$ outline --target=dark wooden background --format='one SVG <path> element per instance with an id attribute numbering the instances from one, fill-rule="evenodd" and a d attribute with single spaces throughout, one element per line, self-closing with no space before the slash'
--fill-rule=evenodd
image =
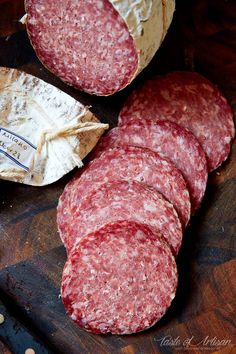
<path id="1" fill-rule="evenodd" d="M 176 299 L 166 315 L 155 327 L 143 333 L 126 336 L 100 336 L 87 333 L 74 325 L 65 312 L 59 296 L 61 276 L 66 254 L 58 235 L 56 225 L 56 208 L 59 197 L 73 172 L 50 186 L 36 188 L 0 180 L 0 299 L 9 312 L 45 344 L 48 349 L 56 353 L 75 354 L 121 353 L 126 354 L 181 353 L 236 353 L 235 321 L 236 301 L 235 221 L 236 217 L 236 147 L 234 143 L 231 155 L 221 168 L 210 174 L 205 198 L 201 208 L 191 220 L 191 224 L 185 233 L 183 246 L 178 257 L 178 265 L 180 277 Z M 107 98 L 90 96 L 67 86 L 47 71 L 38 61 L 29 43 L 26 33 L 17 21 L 24 12 L 22 0 L 0 0 L 0 65 L 18 68 L 35 75 L 60 88 L 85 104 L 92 105 L 92 109 L 103 122 L 109 122 L 112 126 L 116 125 L 119 110 L 128 94 L 140 83 L 156 74 L 178 69 L 196 70 L 218 84 L 228 99 L 235 112 L 236 108 L 236 2 L 220 0 L 177 1 L 177 8 L 172 25 L 162 46 L 146 70 L 124 91 Z M 23 338 L 21 344 L 14 345 L 14 335 L 4 336 L 3 328 L 8 326 L 8 314 L 4 323 L 0 328 L 0 337 L 5 344 L 0 344 L 0 353 L 10 353 L 5 345 L 9 344 L 13 353 L 24 353 Z M 187 347 L 187 339 L 191 340 L 191 347 Z M 164 342 L 164 338 L 172 340 L 172 343 Z"/>

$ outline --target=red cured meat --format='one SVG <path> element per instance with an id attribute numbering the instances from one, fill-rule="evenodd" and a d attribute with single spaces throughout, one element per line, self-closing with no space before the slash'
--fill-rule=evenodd
<path id="1" fill-rule="evenodd" d="M 163 316 L 170 305 L 175 295 L 177 284 L 177 270 L 175 260 L 168 245 L 145 225 L 126 221 L 109 224 L 98 230 L 83 237 L 73 250 L 64 268 L 61 289 L 62 299 L 66 310 L 74 321 L 80 326 L 88 331 L 95 333 L 102 333 L 127 334 L 142 331 L 152 326 Z"/>
<path id="2" fill-rule="evenodd" d="M 99 95 L 109 95 L 125 87 L 132 79 L 138 67 L 138 57 L 134 42 L 124 21 L 108 0 L 97 1 L 87 0 L 74 1 L 34 0 L 26 0 L 27 24 L 27 29 L 29 37 L 39 59 L 48 69 L 67 83 L 86 92 Z"/>
<path id="3" fill-rule="evenodd" d="M 105 151 L 100 157 L 94 160 L 84 169 L 83 173 L 79 172 L 77 177 L 67 185 L 60 199 L 58 207 L 58 226 L 62 234 L 65 234 L 73 214 L 73 211 L 80 202 L 81 199 L 89 192 L 90 188 L 96 184 L 96 188 L 104 182 L 109 182 L 115 180 L 135 180 L 148 185 L 157 189 L 166 199 L 172 203 L 175 208 L 184 228 L 189 220 L 191 207 L 189 193 L 187 189 L 185 180 L 179 170 L 169 161 L 159 154 L 149 149 L 131 146 L 122 146 Z"/>
<path id="4" fill-rule="evenodd" d="M 101 139 L 93 152 L 93 156 L 99 156 L 103 151 L 116 146 L 131 145 L 145 147 L 162 154 L 172 162 L 180 170 L 186 181 L 190 193 L 190 197 L 192 205 L 192 212 L 196 211 L 200 204 L 204 195 L 207 181 L 207 164 L 204 152 L 194 135 L 190 132 L 175 123 L 168 121 L 161 121 L 155 122 L 146 118 L 145 120 L 137 120 L 131 121 L 127 124 L 113 129 Z"/>
<path id="5" fill-rule="evenodd" d="M 162 77 L 158 77 L 152 80 L 148 81 L 142 86 L 131 94 L 124 106 L 119 117 L 119 125 L 125 124 L 131 119 L 144 119 L 149 118 L 155 121 L 166 119 L 175 122 L 191 131 L 197 138 L 202 146 L 208 161 L 208 170 L 211 171 L 217 168 L 227 157 L 230 151 L 230 143 L 235 134 L 235 130 L 233 120 L 233 114 L 231 109 L 225 98 L 216 86 L 200 75 L 194 72 L 172 72 Z"/>
<path id="6" fill-rule="evenodd" d="M 82 170 L 80 170 L 69 182 L 66 186 L 61 196 L 60 196 L 57 208 L 57 224 L 60 237 L 63 243 L 64 245 L 65 243 L 65 239 L 67 238 L 67 234 L 72 218 L 71 204 L 70 206 L 71 199 L 76 191 L 75 184 L 77 187 L 77 180 L 82 172 Z M 81 187 L 81 194 L 82 194 L 86 191 L 84 192 Z"/>
<path id="7" fill-rule="evenodd" d="M 112 181 L 91 189 L 89 193 L 76 205 L 76 209 L 73 211 L 71 220 L 65 241 L 65 243 L 69 254 L 77 240 L 83 237 L 88 233 L 93 231 L 99 228 L 105 224 L 119 220 L 132 220 L 146 224 L 152 228 L 158 234 L 162 234 L 170 245 L 175 255 L 177 254 L 182 242 L 182 229 L 180 221 L 176 212 L 172 204 L 167 201 L 163 196 L 154 189 L 136 181 Z"/>

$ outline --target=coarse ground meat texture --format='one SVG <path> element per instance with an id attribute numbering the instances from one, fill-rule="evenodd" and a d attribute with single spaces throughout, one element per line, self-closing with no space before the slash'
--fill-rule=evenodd
<path id="1" fill-rule="evenodd" d="M 155 234 L 145 225 L 128 221 L 123 221 L 109 224 L 82 238 L 74 248 L 64 268 L 61 288 L 62 300 L 66 310 L 73 320 L 82 328 L 94 333 L 130 334 L 142 331 L 152 326 L 163 316 L 170 305 L 175 295 L 177 284 L 177 270 L 175 260 L 169 247 L 163 239 Z"/>
<path id="2" fill-rule="evenodd" d="M 52 72 L 67 83 L 79 89 L 92 94 L 103 95 L 108 95 L 120 90 L 128 84 L 132 79 L 138 67 L 138 56 L 135 47 L 134 42 L 124 21 L 108 0 L 95 1 L 89 0 L 72 1 L 36 0 L 26 0 L 27 24 L 27 29 L 30 40 L 40 61 Z"/>
<path id="3" fill-rule="evenodd" d="M 175 122 L 191 131 L 197 138 L 202 146 L 207 158 L 209 171 L 216 169 L 227 157 L 230 151 L 230 143 L 235 134 L 233 118 L 233 113 L 224 96 L 216 86 L 199 74 L 195 72 L 173 72 L 164 76 L 155 78 L 145 83 L 131 94 L 124 106 L 119 117 L 119 125 L 126 124 L 131 119 L 151 119 L 154 121 L 165 119 Z"/>
<path id="4" fill-rule="evenodd" d="M 77 180 L 79 175 L 83 171 L 79 169 L 79 173 L 76 174 L 67 184 L 62 194 L 59 199 L 57 209 L 57 225 L 60 237 L 64 245 L 65 245 L 65 241 L 67 238 L 67 234 L 72 217 L 71 206 L 70 208 L 71 197 L 72 199 L 74 193 L 76 192 L 75 185 L 77 186 Z M 84 191 L 81 188 L 81 190 L 82 195 Z"/>
<path id="5" fill-rule="evenodd" d="M 198 141 L 193 134 L 175 123 L 168 121 L 160 121 L 156 122 L 149 119 L 143 120 L 132 120 L 125 125 L 111 129 L 104 137 L 102 137 L 92 153 L 92 157 L 100 156 L 103 151 L 116 146 L 131 145 L 145 147 L 162 154 L 172 162 L 181 172 L 187 183 L 187 186 L 190 193 L 190 198 L 192 206 L 192 213 L 194 213 L 199 207 L 205 192 L 208 174 L 207 173 L 207 164 L 204 152 Z"/>
<path id="6" fill-rule="evenodd" d="M 105 182 L 109 182 L 115 180 L 135 180 L 139 182 L 144 183 L 158 190 L 166 199 L 172 203 L 176 210 L 182 223 L 183 229 L 187 224 L 190 217 L 190 211 L 191 207 L 189 193 L 184 179 L 180 171 L 168 160 L 159 154 L 149 149 L 132 146 L 122 146 L 105 151 L 100 157 L 93 160 L 84 168 L 83 172 L 79 171 L 75 178 L 66 187 L 60 199 L 58 207 L 58 227 L 64 231 L 68 228 L 65 223 L 72 217 L 73 212 L 80 201 L 89 191 L 92 186 L 99 185 Z"/>
<path id="7" fill-rule="evenodd" d="M 69 254 L 77 240 L 83 237 L 88 233 L 93 231 L 99 228 L 105 224 L 119 220 L 132 220 L 146 224 L 152 228 L 158 234 L 162 234 L 172 248 L 174 254 L 177 255 L 179 249 L 182 241 L 182 227 L 176 211 L 171 203 L 168 202 L 157 190 L 136 181 L 128 181 L 122 180 L 105 183 L 96 188 L 96 186 L 77 204 L 76 208 L 73 212 L 65 243 Z"/>

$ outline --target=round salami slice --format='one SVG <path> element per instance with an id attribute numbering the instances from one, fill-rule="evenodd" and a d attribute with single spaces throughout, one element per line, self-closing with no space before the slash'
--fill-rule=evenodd
<path id="1" fill-rule="evenodd" d="M 116 146 L 131 145 L 145 147 L 162 154 L 172 162 L 180 170 L 186 181 L 190 193 L 190 197 L 192 205 L 192 212 L 196 211 L 200 204 L 204 195 L 207 181 L 207 164 L 204 152 L 194 135 L 177 124 L 169 121 L 161 121 L 155 122 L 152 120 L 146 119 L 144 120 L 137 120 L 131 121 L 127 124 L 113 129 L 101 139 L 93 152 L 93 156 L 99 156 L 103 151 Z"/>
<path id="2" fill-rule="evenodd" d="M 128 99 L 121 112 L 119 118 L 119 125 L 125 124 L 131 119 L 144 119 L 148 118 L 156 121 L 166 119 L 175 122 L 191 131 L 197 138 L 202 146 L 207 158 L 209 171 L 216 169 L 227 157 L 230 151 L 230 143 L 235 134 L 232 110 L 219 89 L 205 78 L 197 73 L 193 72 L 172 72 L 162 77 L 158 77 L 145 83 L 142 87 L 132 93 Z"/>
<path id="3" fill-rule="evenodd" d="M 175 4 L 174 0 L 168 0 L 163 3 L 161 0 L 132 2 L 125 0 L 82 0 L 78 1 L 70 0 L 65 1 L 41 0 L 26 0 L 25 4 L 27 16 L 26 24 L 29 37 L 38 57 L 45 66 L 65 82 L 89 93 L 100 95 L 108 95 L 120 90 L 130 83 L 135 77 L 150 61 L 159 47 L 171 22 Z"/>
<path id="4" fill-rule="evenodd" d="M 76 186 L 77 188 L 77 184 L 78 174 L 75 175 L 67 184 L 61 196 L 60 196 L 57 208 L 57 225 L 60 237 L 63 243 L 64 244 L 65 244 L 65 240 L 67 237 L 67 231 L 71 222 L 72 217 L 70 205 L 70 202 L 73 195 L 76 190 L 74 187 Z M 81 173 L 81 171 L 78 172 Z"/>
<path id="5" fill-rule="evenodd" d="M 169 247 L 163 239 L 152 232 L 147 226 L 133 222 L 123 221 L 115 223 L 108 224 L 102 228 L 84 236 L 74 248 L 64 268 L 61 289 L 62 298 L 66 311 L 79 326 L 88 331 L 99 334 L 99 333 L 128 334 L 142 331 L 154 325 L 165 313 L 175 296 L 177 284 L 177 269 L 175 260 Z"/>
<path id="6" fill-rule="evenodd" d="M 79 204 L 81 198 L 90 190 L 91 186 L 97 186 L 105 182 L 109 182 L 115 180 L 135 180 L 139 182 L 144 183 L 158 190 L 166 199 L 172 203 L 175 208 L 184 228 L 189 220 L 191 207 L 189 193 L 184 178 L 178 169 L 168 160 L 159 154 L 149 149 L 132 146 L 122 146 L 105 151 L 99 158 L 95 159 L 84 169 L 83 173 L 79 172 L 77 177 L 65 189 L 60 199 L 58 210 L 58 224 L 60 229 L 63 222 L 64 218 L 68 221 L 72 213 L 71 211 Z M 68 209 L 67 216 L 63 216 L 65 209 Z M 64 224 L 64 229 L 68 228 Z"/>
<path id="7" fill-rule="evenodd" d="M 99 228 L 105 224 L 119 220 L 131 220 L 143 223 L 149 225 L 157 233 L 162 235 L 170 245 L 175 255 L 177 254 L 182 242 L 182 227 L 176 211 L 171 203 L 170 203 L 158 192 L 154 189 L 136 181 L 128 181 L 123 180 L 104 183 L 97 188 L 91 189 L 89 193 L 83 198 L 74 211 L 65 242 L 69 254 L 77 240 L 81 238 L 86 234 Z"/>

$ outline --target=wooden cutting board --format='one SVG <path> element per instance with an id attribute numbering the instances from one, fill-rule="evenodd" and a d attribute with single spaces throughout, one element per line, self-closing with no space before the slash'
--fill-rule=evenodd
<path id="1" fill-rule="evenodd" d="M 235 221 L 236 217 L 236 145 L 234 144 L 229 158 L 220 169 L 210 174 L 206 194 L 201 208 L 193 218 L 184 236 L 183 246 L 177 259 L 180 277 L 177 296 L 165 317 L 153 328 L 140 334 L 127 336 L 93 335 L 79 329 L 65 313 L 60 297 L 60 286 L 61 276 L 66 257 L 66 252 L 60 241 L 56 225 L 56 205 L 65 185 L 72 178 L 73 172 L 52 185 L 40 188 L 25 186 L 5 181 L 0 181 L 0 298 L 8 308 L 12 308 L 16 317 L 24 322 L 55 353 L 81 354 L 120 353 L 125 354 L 180 353 L 234 353 L 236 349 L 235 321 L 236 299 Z M 117 115 L 126 97 L 139 83 L 156 74 L 173 70 L 194 69 L 203 74 L 220 86 L 236 112 L 236 49 L 234 39 L 234 22 L 231 17 L 235 6 L 229 2 L 200 0 L 196 4 L 191 0 L 187 8 L 179 0 L 173 24 L 162 47 L 149 66 L 137 79 L 133 84 L 122 92 L 107 98 L 90 96 L 68 87 L 42 67 L 36 58 L 24 31 L 13 33 L 16 29 L 12 20 L 12 29 L 0 34 L 0 65 L 19 68 L 35 75 L 57 86 L 85 104 L 92 105 L 92 111 L 104 122 L 109 122 L 113 127 L 117 122 Z M 20 15 L 15 8 L 12 17 Z M 5 352 L 5 347 L 0 345 L 0 352 Z M 2 4 L 6 6 L 6 1 L 0 2 L 0 13 Z"/>

